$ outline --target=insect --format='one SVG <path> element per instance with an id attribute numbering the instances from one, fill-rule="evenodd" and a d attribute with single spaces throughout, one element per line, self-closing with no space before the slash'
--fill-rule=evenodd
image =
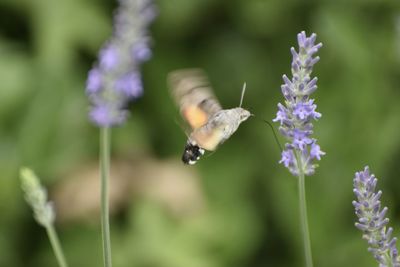
<path id="1" fill-rule="evenodd" d="M 181 160 L 186 164 L 192 165 L 196 163 L 205 152 L 205 150 L 214 151 L 217 147 L 228 139 L 238 128 L 241 123 L 249 118 L 252 114 L 247 110 L 241 107 L 246 86 L 244 83 L 239 107 L 228 109 L 222 109 L 211 88 L 207 77 L 202 69 L 184 69 L 171 72 L 168 76 L 168 81 L 172 95 L 180 109 L 181 116 L 188 122 L 192 130 L 188 137 Z"/>

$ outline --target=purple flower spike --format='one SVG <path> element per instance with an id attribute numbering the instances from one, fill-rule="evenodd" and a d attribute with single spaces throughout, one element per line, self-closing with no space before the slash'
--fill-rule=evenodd
<path id="1" fill-rule="evenodd" d="M 151 57 L 151 51 L 149 45 L 151 41 L 147 32 L 149 24 L 154 18 L 157 13 L 153 5 L 151 0 L 118 0 L 119 5 L 114 18 L 114 32 L 112 37 L 106 43 L 100 51 L 98 62 L 89 72 L 86 87 L 86 92 L 91 103 L 91 110 L 89 113 L 90 120 L 99 127 L 111 127 L 124 123 L 128 115 L 126 108 L 130 101 L 139 97 L 143 94 L 143 88 L 140 70 L 140 65 Z"/>
<path id="2" fill-rule="evenodd" d="M 388 209 L 385 206 L 381 211 L 381 205 L 380 198 L 382 194 L 382 191 L 375 192 L 377 180 L 373 174 L 370 174 L 368 166 L 364 168 L 364 171 L 356 172 L 353 184 L 354 182 L 354 187 L 353 191 L 356 196 L 357 200 L 352 202 L 355 209 L 355 213 L 360 220 L 354 225 L 363 232 L 363 239 L 367 240 L 369 246 L 368 251 L 372 253 L 374 257 L 378 262 L 380 267 L 387 267 L 391 266 L 396 267 L 400 267 L 400 260 L 396 246 L 397 239 L 391 237 L 393 230 L 390 226 L 387 230 L 386 226 L 390 220 L 384 217 Z"/>
<path id="3" fill-rule="evenodd" d="M 312 67 L 320 58 L 314 56 L 322 46 L 322 43 L 315 44 L 316 36 L 314 33 L 308 38 L 304 31 L 297 35 L 299 49 L 291 48 L 292 59 L 291 70 L 293 78 L 291 80 L 287 75 L 283 75 L 283 83 L 281 89 L 285 99 L 285 106 L 279 102 L 277 116 L 273 121 L 280 123 L 280 131 L 289 141 L 285 146 L 290 149 L 293 160 L 289 162 L 289 150 L 283 151 L 280 163 L 287 167 L 292 174 L 297 175 L 302 172 L 306 175 L 312 175 L 317 165 L 313 163 L 321 158 L 326 153 L 320 150 L 320 146 L 316 143 L 316 139 L 311 138 L 313 126 L 312 122 L 319 119 L 322 115 L 316 111 L 317 106 L 309 96 L 317 89 L 317 77 L 311 78 Z"/>

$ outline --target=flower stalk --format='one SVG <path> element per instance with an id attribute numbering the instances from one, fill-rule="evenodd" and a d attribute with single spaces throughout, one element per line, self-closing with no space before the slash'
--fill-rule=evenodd
<path id="1" fill-rule="evenodd" d="M 59 265 L 61 267 L 68 267 L 60 242 L 56 231 L 53 224 L 49 224 L 49 225 L 45 227 L 48 236 L 52 247 Z"/>
<path id="2" fill-rule="evenodd" d="M 305 176 L 303 172 L 301 172 L 298 177 L 298 186 L 299 202 L 300 218 L 301 228 L 304 250 L 305 259 L 306 263 L 306 266 L 311 267 L 313 266 L 312 256 L 312 252 L 310 238 L 310 237 L 307 214 L 306 196 L 305 187 Z"/>
<path id="3" fill-rule="evenodd" d="M 101 127 L 100 130 L 100 168 L 101 190 L 101 218 L 102 238 L 103 246 L 104 266 L 111 267 L 112 265 L 110 230 L 109 215 L 109 187 L 110 165 L 110 136 L 111 132 L 108 127 Z"/>

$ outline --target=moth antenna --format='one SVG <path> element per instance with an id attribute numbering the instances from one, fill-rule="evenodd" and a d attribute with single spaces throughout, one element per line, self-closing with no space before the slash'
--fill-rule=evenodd
<path id="1" fill-rule="evenodd" d="M 240 106 L 241 108 L 243 101 L 244 96 L 246 89 L 246 83 L 245 81 L 242 89 L 241 97 L 240 102 L 239 108 Z"/>

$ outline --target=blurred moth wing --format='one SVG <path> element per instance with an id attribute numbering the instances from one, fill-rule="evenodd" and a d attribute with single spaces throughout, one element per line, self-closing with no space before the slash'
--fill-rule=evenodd
<path id="1" fill-rule="evenodd" d="M 205 74 L 201 69 L 185 69 L 181 70 L 172 71 L 168 76 L 168 81 L 172 95 L 176 103 L 180 108 L 181 115 L 187 122 L 190 126 L 192 130 L 194 130 L 206 124 L 210 117 L 222 109 L 211 88 L 208 79 Z"/>

